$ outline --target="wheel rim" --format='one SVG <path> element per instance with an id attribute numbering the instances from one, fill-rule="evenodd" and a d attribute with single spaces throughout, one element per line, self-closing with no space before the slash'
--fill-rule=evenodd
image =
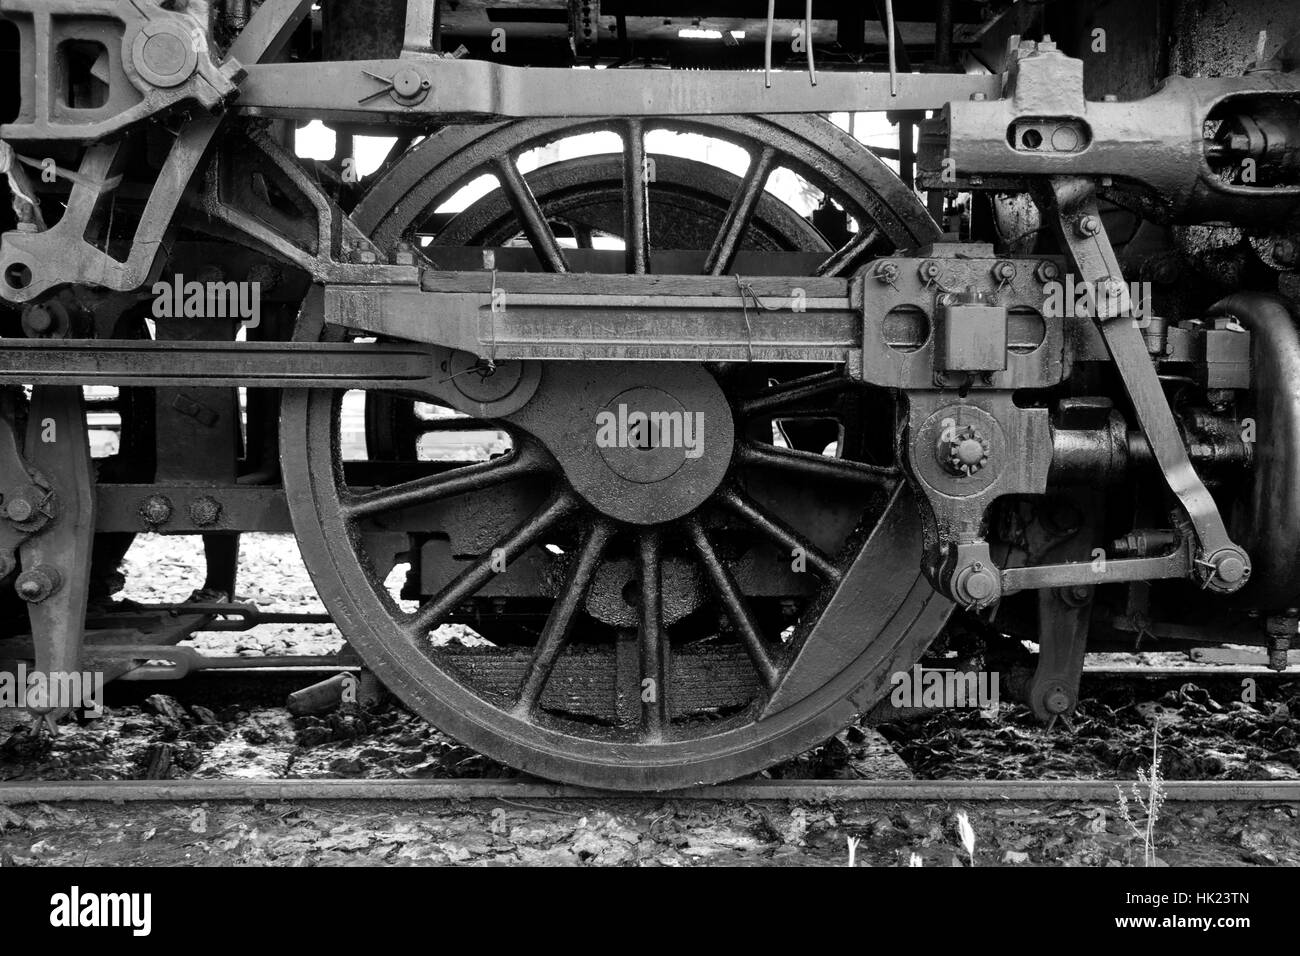
<path id="1" fill-rule="evenodd" d="M 486 465 L 463 465 L 431 483 L 463 492 L 469 480 L 495 472 L 502 485 L 474 486 L 480 496 L 512 482 L 550 482 L 532 493 L 541 506 L 497 543 L 512 555 L 543 543 L 560 542 L 562 580 L 513 692 L 466 677 L 464 660 L 424 639 L 430 625 L 447 619 L 476 582 L 489 580 L 486 552 L 476 555 L 411 617 L 385 589 L 370 565 L 361 524 L 381 512 L 364 503 L 386 492 L 350 493 L 339 451 L 339 395 L 321 390 L 288 394 L 282 416 L 285 482 L 303 553 L 322 598 L 366 663 L 405 703 L 457 738 L 512 766 L 548 777 L 605 787 L 664 789 L 725 779 L 749 773 L 828 738 L 878 697 L 893 671 L 910 665 L 941 627 L 948 611 L 921 578 L 916 563 L 919 521 L 893 477 L 866 464 L 787 452 L 752 437 L 782 414 L 799 415 L 846 396 L 851 407 L 862 395 L 832 374 L 818 374 L 766 388 L 745 388 L 743 370 L 724 391 L 740 434 L 737 455 L 705 497 L 667 520 L 615 521 L 588 493 L 576 494 L 574 476 L 543 450 L 548 419 L 522 414 L 509 423 L 515 451 Z M 578 624 L 592 624 L 592 594 L 606 568 L 617 560 L 635 567 L 638 674 L 665 690 L 633 702 L 631 718 L 589 724 L 546 696 L 567 658 L 589 648 L 574 635 Z M 747 702 L 709 712 L 676 711 L 675 687 L 691 648 L 673 643 L 686 618 L 670 623 L 664 600 L 681 589 L 672 561 L 689 554 L 709 591 L 704 608 L 719 607 L 729 621 L 730 653 L 750 662 L 756 691 Z M 499 146 L 506 126 L 473 135 L 460 131 L 442 143 L 442 161 L 427 152 L 389 172 L 358 209 L 354 218 L 383 242 L 408 236 L 440 198 L 474 171 L 467 153 Z M 821 582 L 812 596 L 803 596 L 798 624 L 782 643 L 750 606 L 751 594 L 735 579 L 742 562 L 731 552 L 736 527 L 718 521 L 720 513 L 767 541 L 800 547 Z M 844 529 L 838 553 L 828 553 L 771 513 L 772 496 L 753 486 L 755 468 L 849 483 L 875 502 Z M 806 665 L 803 652 L 832 611 L 842 619 L 850 607 L 872 638 L 849 650 L 828 674 Z M 877 601 L 838 586 L 845 573 L 863 562 L 877 566 L 882 588 Z M 507 156 L 570 125 L 523 123 Z M 908 241 L 915 209 L 889 217 L 888 246 Z M 392 189 L 407 189 L 403 216 L 377 210 Z M 475 235 L 500 237 L 499 217 L 480 209 Z M 305 315 L 299 336 L 320 336 L 319 316 Z M 619 669 L 617 645 L 602 656 L 598 667 Z M 823 182 L 843 181 L 847 173 L 817 169 Z M 854 161 L 868 167 L 881 165 L 864 151 Z M 553 368 L 544 373 L 543 386 L 564 375 Z M 735 134 L 728 118 L 718 128 Z M 821 143 L 820 156 L 835 152 Z"/>

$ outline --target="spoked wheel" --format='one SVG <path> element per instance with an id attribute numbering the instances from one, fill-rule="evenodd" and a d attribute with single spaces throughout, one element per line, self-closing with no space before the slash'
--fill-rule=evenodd
<path id="1" fill-rule="evenodd" d="M 341 393 L 322 390 L 288 393 L 282 411 L 284 481 L 304 558 L 325 604 L 368 666 L 407 705 L 453 736 L 512 766 L 543 776 L 602 788 L 665 789 L 744 776 L 823 741 L 886 693 L 890 675 L 913 664 L 942 627 L 950 609 L 919 574 L 920 522 L 893 465 L 893 396 L 852 383 L 835 370 L 791 365 L 553 362 L 529 369 L 509 364 L 458 380 L 480 403 L 508 393 L 522 377 L 538 374 L 537 390 L 525 405 L 493 420 L 401 413 L 410 400 L 390 395 L 368 425 L 384 433 L 363 461 L 345 461 L 340 435 Z M 617 205 L 625 227 L 628 272 L 653 261 L 651 236 L 681 237 L 711 221 L 717 229 L 693 246 L 705 271 L 725 273 L 740 248 L 813 251 L 822 274 L 849 268 L 861 256 L 932 238 L 936 230 L 910 192 L 865 149 L 820 120 L 723 119 L 663 126 L 702 132 L 750 150 L 750 173 L 730 179 L 732 193 L 681 182 L 664 162 L 636 199 L 647 123 L 628 132 Z M 431 136 L 375 185 L 354 217 L 383 243 L 419 237 L 441 201 L 484 169 L 495 170 L 503 187 L 460 213 L 437 235 L 461 243 L 497 244 L 523 233 L 543 264 L 566 267 L 553 223 L 612 234 L 605 178 L 575 184 L 557 169 L 512 176 L 513 160 L 524 148 L 592 127 L 559 122 L 521 123 Z M 835 249 L 760 190 L 777 162 L 799 171 L 859 222 L 857 249 Z M 442 432 L 500 434 L 504 450 L 433 462 L 411 452 L 413 437 Z M 308 309 L 297 333 L 306 339 L 334 334 Z M 686 212 L 655 221 L 660 191 Z M 469 627 L 486 642 L 447 637 L 448 623 Z"/>

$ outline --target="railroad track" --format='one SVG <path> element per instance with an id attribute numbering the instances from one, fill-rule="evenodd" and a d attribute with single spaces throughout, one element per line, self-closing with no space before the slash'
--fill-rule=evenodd
<path id="1" fill-rule="evenodd" d="M 250 675 L 257 671 L 262 676 L 290 673 L 326 677 L 341 672 L 357 672 L 362 668 L 359 663 L 344 661 L 330 655 L 291 655 L 241 658 L 206 658 L 196 655 L 200 663 L 188 676 L 198 673 L 218 673 Z M 1277 671 L 1261 665 L 1189 663 L 1181 666 L 1124 664 L 1084 665 L 1083 674 L 1092 677 L 1197 678 L 1257 677 L 1300 680 L 1300 667 L 1293 666 L 1284 671 Z M 156 677 L 137 677 L 136 680 L 164 682 L 179 679 L 160 675 Z"/>
<path id="2" fill-rule="evenodd" d="M 663 792 L 639 793 L 590 789 L 525 778 L 502 780 L 324 780 L 238 779 L 150 781 L 146 780 L 0 783 L 0 805 L 64 803 L 228 802 L 356 800 L 449 802 L 454 801 L 541 800 L 546 802 L 649 799 L 657 800 L 841 802 L 947 802 L 951 801 L 1068 802 L 1114 801 L 1118 780 L 1064 780 L 1042 781 L 970 780 L 931 781 L 909 780 L 749 780 Z M 1178 802 L 1300 802 L 1300 780 L 1238 781 L 1177 781 L 1163 782 L 1167 800 Z"/>

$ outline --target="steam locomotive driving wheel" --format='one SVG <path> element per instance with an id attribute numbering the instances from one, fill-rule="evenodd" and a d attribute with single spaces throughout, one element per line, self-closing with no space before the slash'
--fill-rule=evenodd
<path id="1" fill-rule="evenodd" d="M 347 448 L 342 391 L 286 392 L 281 419 L 284 481 L 303 555 L 322 599 L 368 666 L 406 704 L 454 737 L 514 767 L 550 778 L 599 787 L 667 789 L 750 774 L 827 739 L 884 694 L 891 673 L 911 666 L 942 627 L 951 608 L 918 571 L 920 521 L 894 464 L 893 393 L 852 382 L 835 367 L 749 362 L 485 362 L 454 352 L 442 370 L 480 414 L 457 414 L 396 394 L 367 393 L 365 456 Z M 628 272 L 643 271 L 659 247 L 694 253 L 702 271 L 727 275 L 741 250 L 805 251 L 817 274 L 843 273 L 867 257 L 933 239 L 937 230 L 909 188 L 859 143 L 819 118 L 723 118 L 661 124 L 723 140 L 750 153 L 743 176 L 663 156 L 652 181 L 641 180 L 652 121 L 615 126 L 549 120 L 441 131 L 414 147 L 372 186 L 353 218 L 383 248 L 419 242 L 435 266 L 444 248 L 505 247 L 522 236 L 545 269 L 568 267 L 556 229 L 570 229 L 582 248 L 601 233 L 624 239 Z M 796 171 L 857 221 L 859 240 L 839 249 L 762 188 L 772 168 Z M 620 133 L 623 152 L 518 174 L 515 157 L 536 145 L 595 129 Z M 484 170 L 503 186 L 432 228 L 435 209 Z M 340 338 L 310 298 L 297 337 Z M 454 436 L 494 436 L 477 449 Z M 619 236 L 619 221 L 643 232 Z"/>

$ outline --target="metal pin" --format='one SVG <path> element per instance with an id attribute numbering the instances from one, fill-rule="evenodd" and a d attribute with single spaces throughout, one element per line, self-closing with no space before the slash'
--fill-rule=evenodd
<path id="1" fill-rule="evenodd" d="M 896 33 L 892 0 L 885 0 L 888 53 L 890 80 L 890 90 L 891 96 L 898 96 L 897 83 L 896 46 L 895 37 Z"/>
<path id="2" fill-rule="evenodd" d="M 813 44 L 812 21 L 813 0 L 806 0 L 805 13 L 805 46 L 811 85 L 816 86 L 817 82 L 815 67 Z"/>
<path id="3" fill-rule="evenodd" d="M 775 13 L 775 0 L 768 0 L 764 55 L 765 83 L 765 88 L 770 88 L 771 84 L 772 56 L 772 47 Z"/>

